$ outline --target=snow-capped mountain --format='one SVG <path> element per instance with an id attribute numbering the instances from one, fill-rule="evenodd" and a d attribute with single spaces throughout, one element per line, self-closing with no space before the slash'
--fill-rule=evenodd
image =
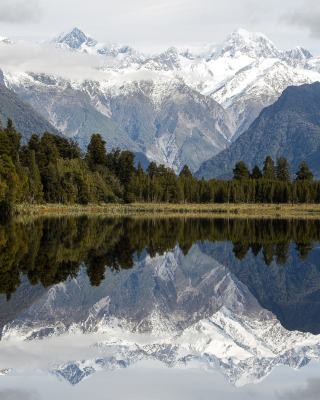
<path id="1" fill-rule="evenodd" d="M 86 34 L 77 28 L 76 27 L 66 32 L 63 32 L 44 41 L 45 44 L 51 44 L 56 47 L 71 51 L 77 51 L 83 53 L 105 56 L 105 65 L 114 68 L 122 68 L 129 67 L 136 64 L 140 64 L 146 60 L 147 56 L 144 55 L 135 50 L 131 47 L 126 45 L 120 45 L 116 43 L 100 43 L 90 35 Z"/>
<path id="2" fill-rule="evenodd" d="M 125 368 L 142 361 L 158 360 L 168 367 L 181 369 L 196 368 L 219 371 L 232 383 L 238 386 L 261 381 L 278 365 L 286 365 L 295 369 L 305 366 L 312 360 L 320 360 L 320 335 L 285 330 L 272 313 L 263 309 L 245 286 L 223 266 L 201 252 L 200 245 L 193 245 L 186 257 L 178 246 L 173 251 L 154 258 L 147 256 L 130 270 L 121 272 L 115 275 L 108 271 L 100 287 L 92 289 L 84 273 L 75 280 L 57 285 L 51 289 L 29 309 L 3 329 L 1 342 L 30 341 L 73 334 L 74 342 L 81 336 L 90 334 L 98 338 L 92 350 L 99 351 L 98 357 L 55 363 L 47 371 L 62 380 L 75 384 L 97 372 Z M 50 346 L 50 340 L 46 340 L 46 346 Z"/>
<path id="3" fill-rule="evenodd" d="M 13 43 L 9 38 L 5 37 L 0 37 L 0 43 L 9 44 L 13 44 Z"/>
<path id="4" fill-rule="evenodd" d="M 75 137 L 85 148 L 93 131 L 102 134 L 110 145 L 144 153 L 148 158 L 172 167 L 177 173 L 186 162 L 194 172 L 202 163 L 224 149 L 243 132 L 247 129 L 263 108 L 273 103 L 288 86 L 320 81 L 320 58 L 315 58 L 305 49 L 298 47 L 282 52 L 263 34 L 237 29 L 221 44 L 212 43 L 202 47 L 188 46 L 172 47 L 160 54 L 142 54 L 129 46 L 101 43 L 78 29 L 73 29 L 49 39 L 42 46 L 53 46 L 66 52 L 89 54 L 96 57 L 96 69 L 100 78 L 93 79 L 65 78 L 58 69 L 55 75 L 30 71 L 25 71 L 18 74 L 3 70 L 5 85 L 16 92 L 66 135 Z"/>

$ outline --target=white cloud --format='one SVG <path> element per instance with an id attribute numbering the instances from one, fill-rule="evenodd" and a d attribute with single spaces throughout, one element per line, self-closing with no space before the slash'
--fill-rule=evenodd
<path id="1" fill-rule="evenodd" d="M 0 68 L 7 72 L 18 73 L 25 72 L 44 73 L 51 75 L 75 80 L 80 79 L 92 79 L 107 78 L 108 76 L 93 67 L 99 67 L 102 60 L 97 56 L 66 51 L 54 48 L 50 46 L 33 43 L 22 42 L 14 45 L 8 45 L 0 42 Z"/>
<path id="2" fill-rule="evenodd" d="M 38 0 L 1 0 L 0 5 L 0 21 L 6 23 L 16 23 L 33 22 L 38 21 L 41 19 L 43 12 L 42 8 Z"/>
<path id="3" fill-rule="evenodd" d="M 100 80 L 111 81 L 115 84 L 122 84 L 126 82 L 131 82 L 143 80 L 152 80 L 153 78 L 172 79 L 172 75 L 165 72 L 159 73 L 145 69 L 134 70 L 134 69 L 116 71 L 106 69 L 103 71 L 98 68 L 103 66 L 105 56 L 100 56 L 58 49 L 48 45 L 34 43 L 22 42 L 12 45 L 5 44 L 0 42 L 0 69 L 7 73 L 19 74 L 27 72 L 38 73 L 43 73 L 47 75 L 72 80 L 72 81 L 83 80 Z"/>
<path id="4" fill-rule="evenodd" d="M 319 3 L 313 0 L 309 0 L 300 6 L 287 11 L 287 13 L 283 16 L 283 20 L 289 25 L 295 26 L 309 31 L 310 36 L 316 39 L 320 39 L 320 7 Z"/>

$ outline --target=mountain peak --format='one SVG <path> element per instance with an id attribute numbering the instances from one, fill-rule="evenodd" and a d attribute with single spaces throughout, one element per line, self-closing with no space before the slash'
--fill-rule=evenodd
<path id="1" fill-rule="evenodd" d="M 87 35 L 82 31 L 76 27 L 74 27 L 68 31 L 60 33 L 60 34 L 47 41 L 47 42 L 56 44 L 66 46 L 72 49 L 79 49 L 83 43 L 92 46 L 94 45 L 98 42 L 89 35 Z"/>
<path id="2" fill-rule="evenodd" d="M 280 57 L 280 53 L 274 45 L 264 34 L 257 32 L 249 32 L 242 28 L 238 28 L 230 34 L 220 48 L 215 56 L 217 57 L 222 56 L 228 56 L 232 58 L 236 58 L 241 55 L 246 55 L 252 58 L 276 58 Z"/>
<path id="3" fill-rule="evenodd" d="M 265 35 L 259 32 L 250 32 L 242 28 L 237 28 L 228 36 L 235 36 L 240 37 L 244 40 L 249 41 L 251 41 L 257 38 L 261 38 L 261 37 L 267 40 L 269 40 Z"/>
<path id="4" fill-rule="evenodd" d="M 300 46 L 296 46 L 290 50 L 286 51 L 286 54 L 288 54 L 288 56 L 293 57 L 300 60 L 304 60 L 313 58 L 313 56 L 309 51 L 305 49 Z"/>

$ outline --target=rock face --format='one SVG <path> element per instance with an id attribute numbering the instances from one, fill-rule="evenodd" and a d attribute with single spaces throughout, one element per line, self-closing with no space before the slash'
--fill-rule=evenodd
<path id="1" fill-rule="evenodd" d="M 174 251 L 152 259 L 148 256 L 136 264 L 132 270 L 124 271 L 114 275 L 109 271 L 100 287 L 91 288 L 85 274 L 78 276 L 77 280 L 56 285 L 19 317 L 4 327 L 1 341 L 34 340 L 68 334 L 96 334 L 99 338 L 103 334 L 106 339 L 98 340 L 94 347 L 100 351 L 100 357 L 51 365 L 48 372 L 60 379 L 75 384 L 99 371 L 110 371 L 127 367 L 140 361 L 157 360 L 172 368 L 201 368 L 221 371 L 229 381 L 238 386 L 263 380 L 277 365 L 286 365 L 296 369 L 305 366 L 313 359 L 320 360 L 320 335 L 285 330 L 274 315 L 261 307 L 247 288 L 226 268 L 201 251 L 201 245 L 192 246 L 186 257 L 177 245 Z"/>
<path id="2" fill-rule="evenodd" d="M 4 71 L 4 83 L 28 102 L 58 129 L 68 136 L 75 137 L 85 149 L 92 133 L 102 133 L 110 148 L 116 146 L 145 154 L 148 159 L 163 163 L 179 172 L 186 161 L 194 172 L 202 163 L 226 148 L 249 127 L 263 108 L 275 102 L 286 87 L 320 81 L 320 60 L 314 57 L 306 50 L 298 47 L 288 51 L 279 51 L 270 40 L 261 34 L 248 32 L 242 29 L 235 30 L 221 45 L 210 44 L 200 48 L 186 46 L 171 48 L 160 54 L 149 55 L 140 53 L 128 46 L 101 43 L 75 28 L 47 41 L 40 46 L 53 46 L 67 53 L 83 53 L 95 57 L 101 78 L 95 80 L 60 78 L 60 70 L 53 76 L 31 71 L 19 74 Z"/>
<path id="3" fill-rule="evenodd" d="M 1 69 L 0 72 L 0 120 L 5 127 L 9 117 L 13 122 L 13 126 L 20 132 L 23 132 L 23 141 L 24 145 L 32 134 L 36 133 L 40 135 L 47 131 L 60 135 L 60 132 L 51 124 L 29 104 L 23 100 L 14 92 L 6 87 L 1 83 L 3 80 L 3 75 Z"/>
<path id="4" fill-rule="evenodd" d="M 245 162 L 250 170 L 256 164 L 261 168 L 265 159 L 269 155 L 275 160 L 281 156 L 286 157 L 290 165 L 292 174 L 298 171 L 298 164 L 305 160 L 318 180 L 320 176 L 320 166 L 319 162 L 320 150 L 320 83 L 316 82 L 312 84 L 287 88 L 276 102 L 263 110 L 248 130 L 244 133 L 227 149 L 211 159 L 203 163 L 195 175 L 199 177 L 212 178 L 232 178 L 232 171 L 236 163 L 241 160 Z"/>

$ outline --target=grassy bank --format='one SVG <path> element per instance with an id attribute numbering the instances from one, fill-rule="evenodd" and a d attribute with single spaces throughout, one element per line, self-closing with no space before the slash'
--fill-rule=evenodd
<path id="1" fill-rule="evenodd" d="M 268 217 L 274 216 L 278 217 L 283 216 L 309 216 L 317 217 L 318 212 L 320 217 L 320 204 L 296 204 L 292 205 L 284 204 L 193 204 L 174 204 L 162 203 L 158 204 L 148 203 L 134 203 L 125 205 L 119 204 L 106 204 L 100 205 L 90 204 L 85 206 L 79 205 L 46 204 L 40 205 L 21 204 L 16 207 L 15 213 L 20 215 L 27 214 L 31 215 L 70 214 L 122 214 L 141 214 L 145 215 L 149 214 L 166 215 L 170 214 L 205 215 L 209 214 L 222 216 L 225 215 L 232 215 Z"/>

